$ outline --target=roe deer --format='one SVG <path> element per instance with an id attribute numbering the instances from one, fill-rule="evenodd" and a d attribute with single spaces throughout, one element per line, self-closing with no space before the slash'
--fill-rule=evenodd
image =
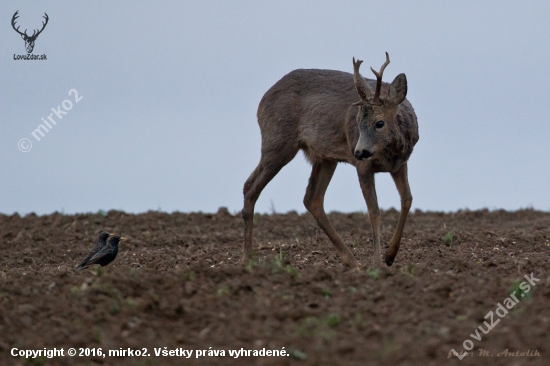
<path id="1" fill-rule="evenodd" d="M 405 74 L 399 74 L 390 85 L 382 82 L 383 71 L 390 61 L 386 52 L 386 61 L 378 73 L 371 68 L 376 77 L 376 81 L 363 78 L 358 71 L 362 61 L 353 59 L 354 75 L 342 71 L 307 69 L 298 69 L 287 74 L 267 91 L 259 104 L 257 115 L 262 137 L 261 160 L 244 185 L 244 206 L 242 213 L 244 224 L 244 239 L 242 264 L 247 264 L 251 256 L 254 206 L 262 190 L 283 167 L 292 160 L 300 149 L 304 151 L 306 157 L 313 166 L 304 200 L 305 206 L 335 246 L 344 263 L 353 268 L 359 267 L 352 253 L 339 236 L 329 221 L 324 210 L 324 195 L 338 163 L 345 162 L 356 166 L 362 192 L 367 204 L 369 217 L 373 232 L 374 264 L 378 266 L 382 264 L 380 245 L 380 215 L 375 188 L 374 174 L 380 172 L 390 172 L 401 198 L 401 211 L 397 226 L 385 254 L 385 261 L 388 266 L 392 265 L 398 251 L 406 218 L 412 202 L 407 173 L 407 162 L 419 137 L 417 119 L 411 104 L 405 99 L 407 92 L 407 82 Z M 358 93 L 360 100 L 356 102 Z"/>

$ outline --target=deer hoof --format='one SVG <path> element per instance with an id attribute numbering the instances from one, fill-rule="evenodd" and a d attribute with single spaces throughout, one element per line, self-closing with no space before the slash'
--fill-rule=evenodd
<path id="1" fill-rule="evenodd" d="M 349 257 L 348 255 L 343 255 L 342 258 L 343 263 L 348 267 L 352 269 L 356 269 L 360 267 L 359 266 L 355 258 L 350 253 Z"/>
<path id="2" fill-rule="evenodd" d="M 243 267 L 247 267 L 250 263 L 250 257 L 248 256 L 243 256 L 240 261 L 240 265 Z"/>

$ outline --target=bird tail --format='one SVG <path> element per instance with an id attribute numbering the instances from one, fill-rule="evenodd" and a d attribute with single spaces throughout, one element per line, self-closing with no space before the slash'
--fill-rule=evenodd
<path id="1" fill-rule="evenodd" d="M 87 269 L 89 266 L 85 264 L 81 264 L 75 268 L 75 271 L 80 271 L 84 269 Z"/>

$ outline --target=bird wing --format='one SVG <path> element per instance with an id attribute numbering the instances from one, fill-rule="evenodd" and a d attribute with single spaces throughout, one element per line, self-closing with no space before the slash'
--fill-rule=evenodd
<path id="1" fill-rule="evenodd" d="M 84 264 L 90 259 L 98 252 L 101 250 L 102 246 L 100 243 L 97 243 L 88 253 L 86 256 L 82 261 L 79 266 Z"/>
<path id="2" fill-rule="evenodd" d="M 86 256 L 76 268 L 75 270 L 80 271 L 78 270 L 86 269 L 88 266 L 88 261 L 102 249 L 107 243 L 105 242 L 98 241 L 94 246 L 88 253 Z"/>
<path id="3" fill-rule="evenodd" d="M 91 258 L 88 262 L 89 265 L 97 263 L 100 260 L 106 256 L 111 255 L 113 254 L 114 250 L 114 249 L 111 245 L 107 245 L 99 251 L 94 255 Z"/>

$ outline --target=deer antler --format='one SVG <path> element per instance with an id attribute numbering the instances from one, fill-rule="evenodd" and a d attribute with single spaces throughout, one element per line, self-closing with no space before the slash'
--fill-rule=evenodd
<path id="1" fill-rule="evenodd" d="M 381 89 L 382 77 L 384 71 L 386 67 L 390 62 L 389 56 L 387 52 L 386 53 L 386 60 L 385 62 L 378 73 L 371 67 L 371 71 L 374 73 L 377 78 L 376 88 L 375 93 L 373 100 L 374 102 L 378 102 L 380 94 Z"/>
<path id="2" fill-rule="evenodd" d="M 372 92 L 365 80 L 359 72 L 359 68 L 363 61 L 361 60 L 356 61 L 353 57 L 354 73 L 354 80 L 357 91 L 361 99 L 353 104 L 354 106 L 359 105 L 363 105 L 367 103 L 367 91 L 370 95 Z"/>
<path id="3" fill-rule="evenodd" d="M 26 37 L 26 32 L 24 33 L 20 32 L 19 29 L 19 25 L 17 28 L 15 27 L 16 19 L 19 18 L 18 13 L 18 11 L 16 11 L 12 18 L 12 22 L 11 23 L 14 30 L 18 33 L 23 36 L 24 34 Z"/>
<path id="4" fill-rule="evenodd" d="M 41 30 L 34 30 L 32 36 L 27 35 L 27 31 L 26 29 L 24 33 L 19 31 L 20 26 L 19 25 L 16 29 L 16 19 L 19 18 L 18 14 L 18 10 L 12 17 L 12 26 L 14 30 L 22 36 L 23 36 L 27 37 L 24 39 L 35 39 L 44 29 L 48 22 L 49 18 L 46 12 L 44 17 L 43 15 L 43 18 L 45 18 L 45 22 L 43 22 L 43 26 Z"/>
<path id="5" fill-rule="evenodd" d="M 45 22 L 43 22 L 43 26 L 41 30 L 36 33 L 36 34 L 35 36 L 33 32 L 33 37 L 37 37 L 44 29 L 48 22 L 49 18 L 47 14 L 47 13 L 44 14 L 46 15 L 42 17 L 45 18 Z"/>

